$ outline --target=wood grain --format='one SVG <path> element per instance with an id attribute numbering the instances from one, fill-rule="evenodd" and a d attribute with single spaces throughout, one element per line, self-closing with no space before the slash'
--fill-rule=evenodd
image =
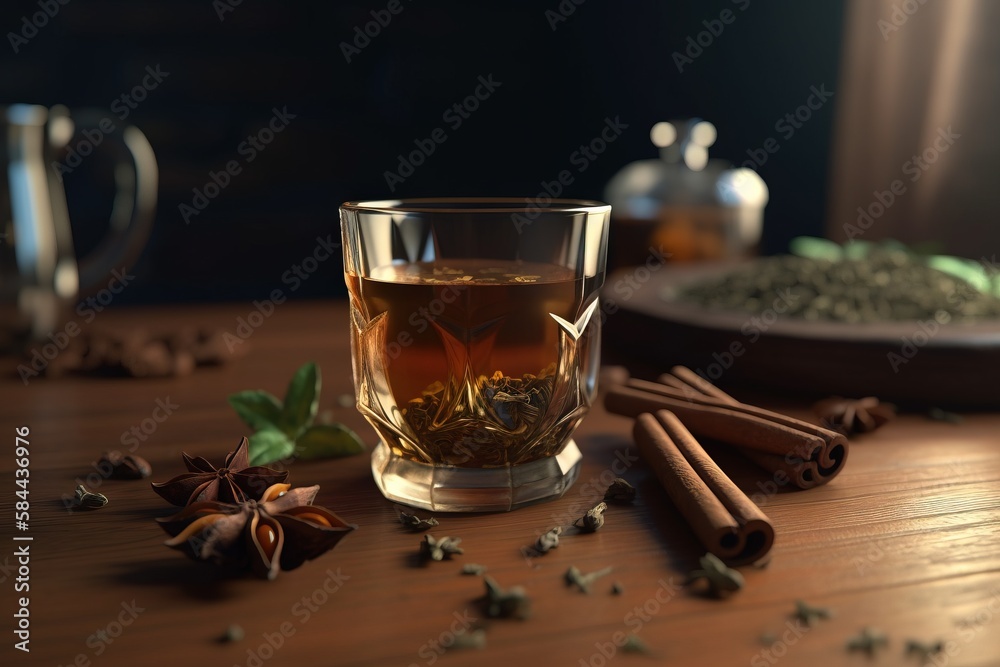
<path id="1" fill-rule="evenodd" d="M 152 416 L 157 399 L 177 406 L 135 450 L 153 464 L 155 481 L 181 473 L 180 451 L 219 458 L 246 432 L 224 399 L 230 392 L 257 387 L 281 394 L 295 367 L 314 359 L 325 373 L 321 408 L 374 442 L 374 434 L 352 407 L 339 407 L 337 396 L 352 393 L 346 308 L 342 301 L 282 305 L 249 337 L 250 354 L 236 364 L 170 380 L 34 379 L 25 387 L 13 371 L 15 360 L 2 360 L 6 375 L 0 382 L 0 427 L 10 447 L 15 425 L 31 427 L 31 654 L 13 651 L 11 614 L 15 605 L 13 562 L 13 456 L 0 459 L 0 534 L 3 664 L 69 665 L 79 658 L 94 665 L 414 665 L 609 664 L 617 633 L 635 632 L 656 654 L 622 663 L 713 665 L 815 665 L 920 664 L 903 653 L 907 639 L 953 642 L 949 665 L 997 665 L 1000 646 L 1000 415 L 971 415 L 960 425 L 932 422 L 913 414 L 852 443 L 851 459 L 836 481 L 808 491 L 773 489 L 760 471 L 725 449 L 712 450 L 728 474 L 771 517 L 777 536 L 768 567 L 743 569 L 747 588 L 724 602 L 673 587 L 695 565 L 703 550 L 650 471 L 635 459 L 631 420 L 607 414 L 597 404 L 575 438 L 586 456 L 580 479 L 563 499 L 506 514 L 441 516 L 435 535 L 461 536 L 466 555 L 420 568 L 413 563 L 420 536 L 404 532 L 396 521 L 397 508 L 378 495 L 366 457 L 291 465 L 291 482 L 322 485 L 317 501 L 361 526 L 330 553 L 272 582 L 229 576 L 162 546 L 165 536 L 152 519 L 173 512 L 144 482 L 105 480 L 97 487 L 111 502 L 99 512 L 67 513 L 60 503 L 104 449 L 125 449 L 122 435 Z M 524 585 L 534 602 L 531 620 L 489 622 L 486 648 L 438 652 L 468 617 L 480 619 L 481 581 L 458 573 L 464 562 L 483 563 L 502 586 Z M 522 550 L 553 525 L 567 525 L 600 499 L 608 482 L 620 472 L 639 489 L 635 506 L 611 506 L 605 527 L 593 535 L 565 536 L 559 548 L 537 558 Z M 92 326 L 157 329 L 195 323 L 232 330 L 252 305 L 104 312 Z M 875 660 L 847 652 L 843 643 L 867 624 L 890 634 L 889 648 Z M 798 598 L 833 608 L 836 616 L 811 628 L 798 627 L 790 615 Z M 586 572 L 613 567 L 588 596 L 566 587 L 561 576 L 571 564 Z M 244 627 L 246 639 L 227 645 L 215 640 L 233 622 Z M 144 610 L 118 634 L 118 619 L 132 603 Z M 809 419 L 807 410 L 771 401 L 766 407 Z M 614 580 L 624 588 L 621 596 L 609 593 Z M 104 627 L 110 644 L 93 635 Z"/>

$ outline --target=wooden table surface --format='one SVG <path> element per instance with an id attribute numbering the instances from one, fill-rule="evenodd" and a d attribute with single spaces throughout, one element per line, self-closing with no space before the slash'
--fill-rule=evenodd
<path id="1" fill-rule="evenodd" d="M 158 402 L 175 406 L 136 449 L 154 468 L 153 480 L 162 481 L 182 472 L 181 451 L 220 459 L 246 430 L 226 403 L 228 393 L 262 387 L 280 395 L 295 368 L 310 359 L 320 363 L 324 384 L 320 406 L 373 442 L 374 433 L 352 407 L 340 407 L 337 398 L 352 391 L 345 302 L 283 303 L 245 342 L 251 352 L 239 362 L 176 379 L 35 379 L 24 387 L 8 358 L 0 384 L 0 421 L 10 453 L 18 426 L 30 427 L 30 530 L 14 529 L 14 456 L 0 460 L 2 537 L 0 554 L 2 664 L 77 665 L 550 665 L 661 664 L 704 665 L 920 665 L 918 656 L 904 652 L 907 640 L 944 641 L 944 651 L 925 664 L 1000 665 L 1000 414 L 967 415 L 962 424 L 935 422 L 918 415 L 903 416 L 876 433 L 854 441 L 845 471 L 829 485 L 812 490 L 767 493 L 767 476 L 723 451 L 719 459 L 745 491 L 759 491 L 777 534 L 769 565 L 743 568 L 745 589 L 722 601 L 678 587 L 703 550 L 642 462 L 635 462 L 630 421 L 595 408 L 576 434 L 586 461 L 577 484 L 560 500 L 504 514 L 442 515 L 436 534 L 462 537 L 466 555 L 421 567 L 413 561 L 421 536 L 401 531 L 395 506 L 381 497 L 371 477 L 368 456 L 292 464 L 290 482 L 322 485 L 317 501 L 360 527 L 329 553 L 271 582 L 225 575 L 163 546 L 165 535 L 152 519 L 174 511 L 142 481 L 99 480 L 90 487 L 107 495 L 111 504 L 97 512 L 67 512 L 59 499 L 90 473 L 101 451 L 123 449 L 122 436 L 154 415 Z M 612 506 L 599 533 L 564 538 L 559 548 L 536 559 L 521 554 L 541 531 L 570 521 L 601 498 L 615 461 L 640 492 L 635 506 Z M 92 327 L 155 329 L 196 323 L 233 331 L 252 305 L 105 311 Z M 483 563 L 502 586 L 523 585 L 534 602 L 531 619 L 486 622 L 475 602 L 482 592 L 480 579 L 458 574 L 463 563 Z M 890 641 L 874 658 L 845 650 L 845 641 L 866 626 L 879 627 Z M 586 572 L 613 567 L 588 596 L 564 586 L 563 574 L 571 564 Z M 14 650 L 17 597 L 30 596 L 30 655 Z M 791 617 L 796 598 L 831 608 L 833 617 L 808 628 Z M 446 650 L 454 634 L 470 626 L 487 625 L 485 648 Z M 18 592 L 16 548 L 30 544 L 30 592 Z M 614 643 L 633 631 L 654 655 L 626 654 Z M 244 640 L 225 644 L 216 640 L 233 623 L 245 630 Z M 806 410 L 771 400 L 767 406 L 808 417 Z M 611 583 L 619 582 L 624 592 L 611 595 Z"/>

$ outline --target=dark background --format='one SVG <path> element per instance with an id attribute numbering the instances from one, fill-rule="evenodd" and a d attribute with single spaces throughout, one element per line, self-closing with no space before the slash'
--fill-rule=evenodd
<path id="1" fill-rule="evenodd" d="M 558 11 L 559 1 L 489 3 L 400 1 L 404 9 L 348 63 L 339 47 L 388 3 L 243 1 L 218 16 L 228 0 L 70 0 L 15 53 L 9 34 L 22 32 L 23 18 L 40 12 L 38 1 L 8 0 L 0 12 L 0 103 L 26 102 L 106 109 L 143 80 L 148 66 L 170 73 L 127 117 L 148 135 L 160 166 L 160 200 L 154 233 L 133 271 L 139 278 L 117 298 L 123 303 L 261 298 L 281 284 L 281 274 L 315 249 L 317 236 L 339 235 L 337 205 L 345 200 L 405 196 L 534 196 L 569 163 L 570 154 L 599 134 L 606 117 L 619 117 L 629 128 L 566 189 L 565 197 L 601 198 L 606 181 L 627 162 L 656 156 L 647 131 L 655 121 L 698 116 L 714 122 L 720 136 L 710 155 L 741 163 L 769 137 L 777 138 L 782 148 L 757 169 L 771 190 L 761 250 L 780 253 L 796 234 L 822 234 L 835 102 L 827 104 L 787 141 L 775 131 L 775 123 L 807 100 L 812 85 L 836 92 L 844 3 L 748 0 L 561 3 L 575 10 L 552 30 L 546 10 Z M 103 235 L 111 199 L 109 162 L 96 154 L 66 178 L 78 254 L 85 254 Z M 236 147 L 284 107 L 296 118 L 188 225 L 177 209 L 231 159 L 242 160 Z M 449 136 L 414 174 L 391 193 L 383 175 L 438 126 Z M 479 75 L 503 84 L 455 131 L 442 120 L 443 111 L 474 92 Z M 680 74 L 671 58 L 728 8 L 736 17 Z M 340 259 L 334 257 L 303 283 L 295 298 L 344 293 Z"/>

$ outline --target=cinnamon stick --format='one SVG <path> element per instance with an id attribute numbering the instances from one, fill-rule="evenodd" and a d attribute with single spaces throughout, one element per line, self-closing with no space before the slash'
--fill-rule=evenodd
<path id="1" fill-rule="evenodd" d="M 651 391 L 635 386 L 638 381 L 630 380 L 627 385 L 610 389 L 605 399 L 605 406 L 611 412 L 636 418 L 640 413 L 666 409 L 674 412 L 693 433 L 740 447 L 784 455 L 793 451 L 798 458 L 808 459 L 820 452 L 825 445 L 824 439 L 755 415 L 741 412 L 729 407 L 690 401 L 669 395 L 664 391 Z"/>
<path id="2" fill-rule="evenodd" d="M 667 410 L 660 410 L 654 414 L 642 413 L 636 419 L 634 434 L 640 453 L 657 476 L 675 505 L 692 528 L 706 549 L 728 563 L 734 565 L 757 561 L 769 551 L 774 542 L 774 530 L 768 518 L 718 467 L 676 415 Z"/>
<path id="3" fill-rule="evenodd" d="M 822 457 L 821 465 L 830 466 L 836 462 L 830 456 L 830 451 L 838 446 L 846 446 L 847 440 L 843 434 L 790 416 L 739 402 L 718 390 L 723 398 L 718 398 L 714 395 L 696 395 L 689 393 L 683 394 L 683 400 L 700 404 L 726 408 L 769 421 L 791 430 L 820 437 L 826 443 L 823 450 L 817 453 Z M 662 384 L 630 379 L 625 383 L 628 386 L 681 399 L 681 394 Z M 795 456 L 802 458 L 811 458 L 803 452 L 796 452 Z"/>
<path id="4" fill-rule="evenodd" d="M 693 433 L 732 445 L 742 450 L 750 459 L 773 473 L 787 476 L 799 488 L 810 488 L 826 482 L 838 474 L 846 460 L 848 449 L 847 439 L 841 434 L 789 416 L 741 403 L 688 369 L 676 366 L 669 375 L 661 376 L 661 383 L 630 379 L 624 385 L 612 388 L 605 397 L 605 407 L 612 412 L 634 417 L 641 413 L 664 409 L 672 410 Z"/>
<path id="5" fill-rule="evenodd" d="M 665 378 L 671 378 L 679 383 L 692 388 L 696 392 L 716 399 L 723 402 L 733 405 L 739 405 L 739 401 L 726 393 L 698 374 L 683 366 L 674 366 L 671 370 L 670 374 L 660 375 L 659 382 L 669 384 L 669 382 L 664 382 Z"/>

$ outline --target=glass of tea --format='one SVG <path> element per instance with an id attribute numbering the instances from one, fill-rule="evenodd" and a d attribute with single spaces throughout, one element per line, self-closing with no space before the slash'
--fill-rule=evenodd
<path id="1" fill-rule="evenodd" d="M 435 511 L 504 511 L 562 495 L 578 477 L 581 455 L 571 436 L 594 400 L 599 362 L 601 315 L 598 294 L 604 279 L 610 206 L 599 202 L 555 199 L 537 206 L 518 199 L 415 199 L 345 203 L 341 208 L 345 277 L 350 293 L 353 371 L 358 407 L 382 439 L 371 456 L 374 477 L 384 496 L 396 502 Z"/>

